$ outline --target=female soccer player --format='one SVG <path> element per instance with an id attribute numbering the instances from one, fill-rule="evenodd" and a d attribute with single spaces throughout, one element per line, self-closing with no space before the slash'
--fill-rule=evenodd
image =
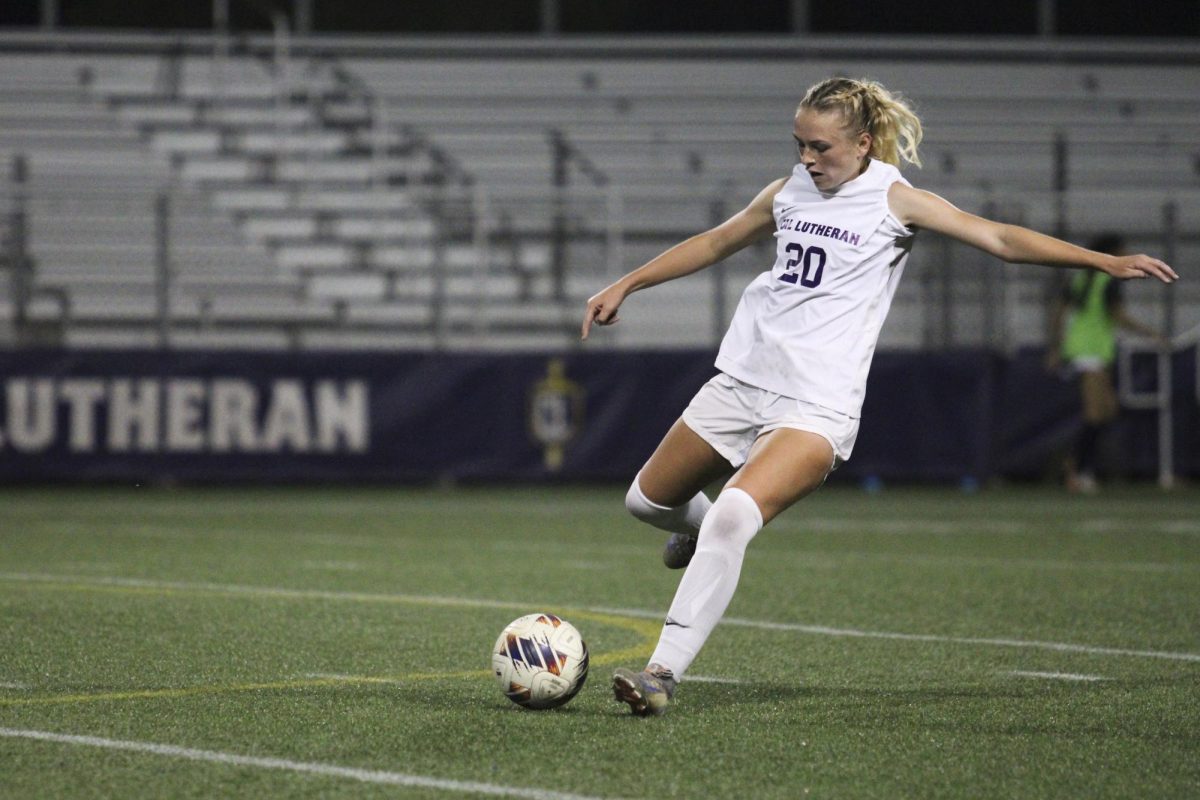
<path id="1" fill-rule="evenodd" d="M 935 194 L 913 188 L 896 169 L 901 159 L 919 165 L 920 120 L 905 104 L 877 83 L 835 77 L 811 87 L 796 110 L 793 131 L 800 159 L 791 176 L 771 183 L 746 207 L 725 222 L 676 245 L 588 299 L 581 334 L 586 340 L 592 325 L 616 324 L 620 305 L 632 293 L 700 270 L 771 234 L 777 239 L 777 262 L 746 288 L 716 359 L 719 374 L 703 386 L 631 484 L 625 504 L 637 518 L 673 533 L 663 557 L 669 567 L 687 567 L 671 604 L 656 648 L 645 670 L 618 669 L 612 678 L 615 695 L 638 715 L 664 713 L 677 685 L 727 607 L 736 587 L 746 546 L 765 524 L 820 485 L 837 462 L 849 458 L 857 434 L 867 375 L 877 338 L 917 230 L 926 229 L 954 237 L 1006 261 L 1090 268 L 1120 279 L 1154 277 L 1169 283 L 1179 277 L 1167 264 L 1144 255 L 1114 256 L 1091 251 L 1021 227 L 998 223 L 963 212 Z M 702 489 L 732 472 L 716 500 L 710 503 Z"/>
<path id="2" fill-rule="evenodd" d="M 1075 273 L 1065 285 L 1052 314 L 1051 340 L 1047 359 L 1049 368 L 1054 372 L 1065 360 L 1078 378 L 1083 425 L 1075 443 L 1066 471 L 1066 487 L 1073 492 L 1094 493 L 1099 489 L 1096 477 L 1097 451 L 1102 436 L 1118 417 L 1119 407 L 1111 369 L 1116 356 L 1116 328 L 1120 327 L 1154 341 L 1159 347 L 1169 347 L 1168 339 L 1130 316 L 1121 299 L 1120 284 L 1103 272 L 1088 271 Z M 1107 232 L 1093 240 L 1089 246 L 1098 252 L 1120 255 L 1126 252 L 1122 236 Z"/>

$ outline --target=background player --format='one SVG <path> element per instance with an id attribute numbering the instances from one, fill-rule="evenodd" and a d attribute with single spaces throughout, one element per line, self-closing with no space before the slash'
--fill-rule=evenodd
<path id="1" fill-rule="evenodd" d="M 1047 356 L 1048 368 L 1055 372 L 1065 361 L 1078 377 L 1083 425 L 1066 466 L 1066 484 L 1069 491 L 1090 493 L 1097 490 L 1096 471 L 1099 443 L 1118 415 L 1119 407 L 1112 374 L 1112 366 L 1116 352 L 1116 329 L 1121 328 L 1152 339 L 1162 347 L 1170 343 L 1157 332 L 1129 316 L 1121 300 L 1120 283 L 1104 272 L 1086 271 L 1073 274 L 1065 283 L 1052 314 L 1051 335 Z M 1121 236 L 1106 232 L 1089 243 L 1092 250 L 1115 255 L 1124 255 L 1127 249 Z"/>

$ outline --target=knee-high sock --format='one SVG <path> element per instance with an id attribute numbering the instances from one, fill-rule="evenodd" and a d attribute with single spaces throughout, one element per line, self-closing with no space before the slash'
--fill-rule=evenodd
<path id="1" fill-rule="evenodd" d="M 707 515 L 701 528 L 696 551 L 678 587 L 657 645 L 650 662 L 670 669 L 677 678 L 683 675 L 724 613 L 736 589 L 746 547 L 763 525 L 761 512 L 753 498 L 743 490 L 728 487 L 720 494 Z"/>
<path id="2" fill-rule="evenodd" d="M 627 508 L 635 517 L 657 528 L 674 533 L 689 534 L 697 534 L 701 527 L 702 522 L 712 503 L 704 493 L 700 492 L 685 504 L 678 507 L 670 507 L 659 505 L 647 499 L 640 487 L 639 478 L 635 478 L 628 491 L 625 502 Z"/>

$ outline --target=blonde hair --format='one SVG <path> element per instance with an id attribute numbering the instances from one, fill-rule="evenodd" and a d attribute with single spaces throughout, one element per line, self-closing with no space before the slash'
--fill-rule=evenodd
<path id="1" fill-rule="evenodd" d="M 901 97 L 890 92 L 878 82 L 838 77 L 825 80 L 811 87 L 806 93 L 797 110 L 809 108 L 819 111 L 835 110 L 840 112 L 854 133 L 867 132 L 873 137 L 869 156 L 899 167 L 901 159 L 919 167 L 921 163 L 917 151 L 923 132 L 919 118 Z"/>

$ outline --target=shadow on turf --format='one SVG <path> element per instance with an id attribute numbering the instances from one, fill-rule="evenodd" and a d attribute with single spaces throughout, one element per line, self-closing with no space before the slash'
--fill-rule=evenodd
<path id="1" fill-rule="evenodd" d="M 1000 700 L 1023 701 L 1038 694 L 1034 687 L 943 687 L 894 689 L 782 685 L 771 683 L 714 684 L 686 685 L 680 688 L 676 699 L 678 703 L 709 708 L 754 705 L 803 705 L 809 700 L 821 708 L 823 713 L 839 713 L 848 718 L 868 713 L 872 720 L 878 720 L 881 713 L 918 707 L 926 708 L 949 702 L 960 703 L 975 701 L 988 704 Z"/>
<path id="2" fill-rule="evenodd" d="M 1172 725 L 1156 717 L 1115 714 L 1100 720 L 1076 717 L 1071 708 L 1080 694 L 1126 694 L 1132 685 L 1128 680 L 1089 684 L 938 687 L 900 689 L 794 686 L 765 683 L 683 686 L 676 698 L 682 710 L 780 709 L 814 724 L 834 723 L 848 728 L 879 730 L 927 730 L 954 734 L 1014 736 L 1039 735 L 1066 738 L 1136 739 L 1147 742 L 1177 743 L 1184 734 L 1177 718 Z M 1049 707 L 1059 708 L 1059 713 L 1046 715 Z M 1163 680 L 1149 682 L 1161 686 Z"/>
<path id="3" fill-rule="evenodd" d="M 727 684 L 685 682 L 678 690 L 675 703 L 679 711 L 719 711 L 750 707 L 787 708 L 802 714 L 836 719 L 842 724 L 853 726 L 912 726 L 915 714 L 936 713 L 939 707 L 949 704 L 956 706 L 955 717 L 977 702 L 982 710 L 1004 701 L 1018 705 L 1039 701 L 1049 692 L 1064 691 L 1067 687 L 1015 683 L 985 686 L 891 688 L 793 685 L 766 682 Z M 628 715 L 628 708 L 613 700 L 607 682 L 598 681 L 585 687 L 581 695 L 568 705 L 544 712 L 532 712 L 507 702 L 492 692 L 490 685 L 465 687 L 461 693 L 432 692 L 423 687 L 355 687 L 356 694 L 412 703 L 426 709 L 440 708 L 451 714 L 466 707 L 483 708 L 490 705 L 495 712 L 570 717 Z M 1090 684 L 1085 688 L 1091 692 L 1129 688 L 1125 682 L 1109 681 L 1102 684 Z M 945 726 L 945 720 L 923 719 L 922 724 Z"/>

